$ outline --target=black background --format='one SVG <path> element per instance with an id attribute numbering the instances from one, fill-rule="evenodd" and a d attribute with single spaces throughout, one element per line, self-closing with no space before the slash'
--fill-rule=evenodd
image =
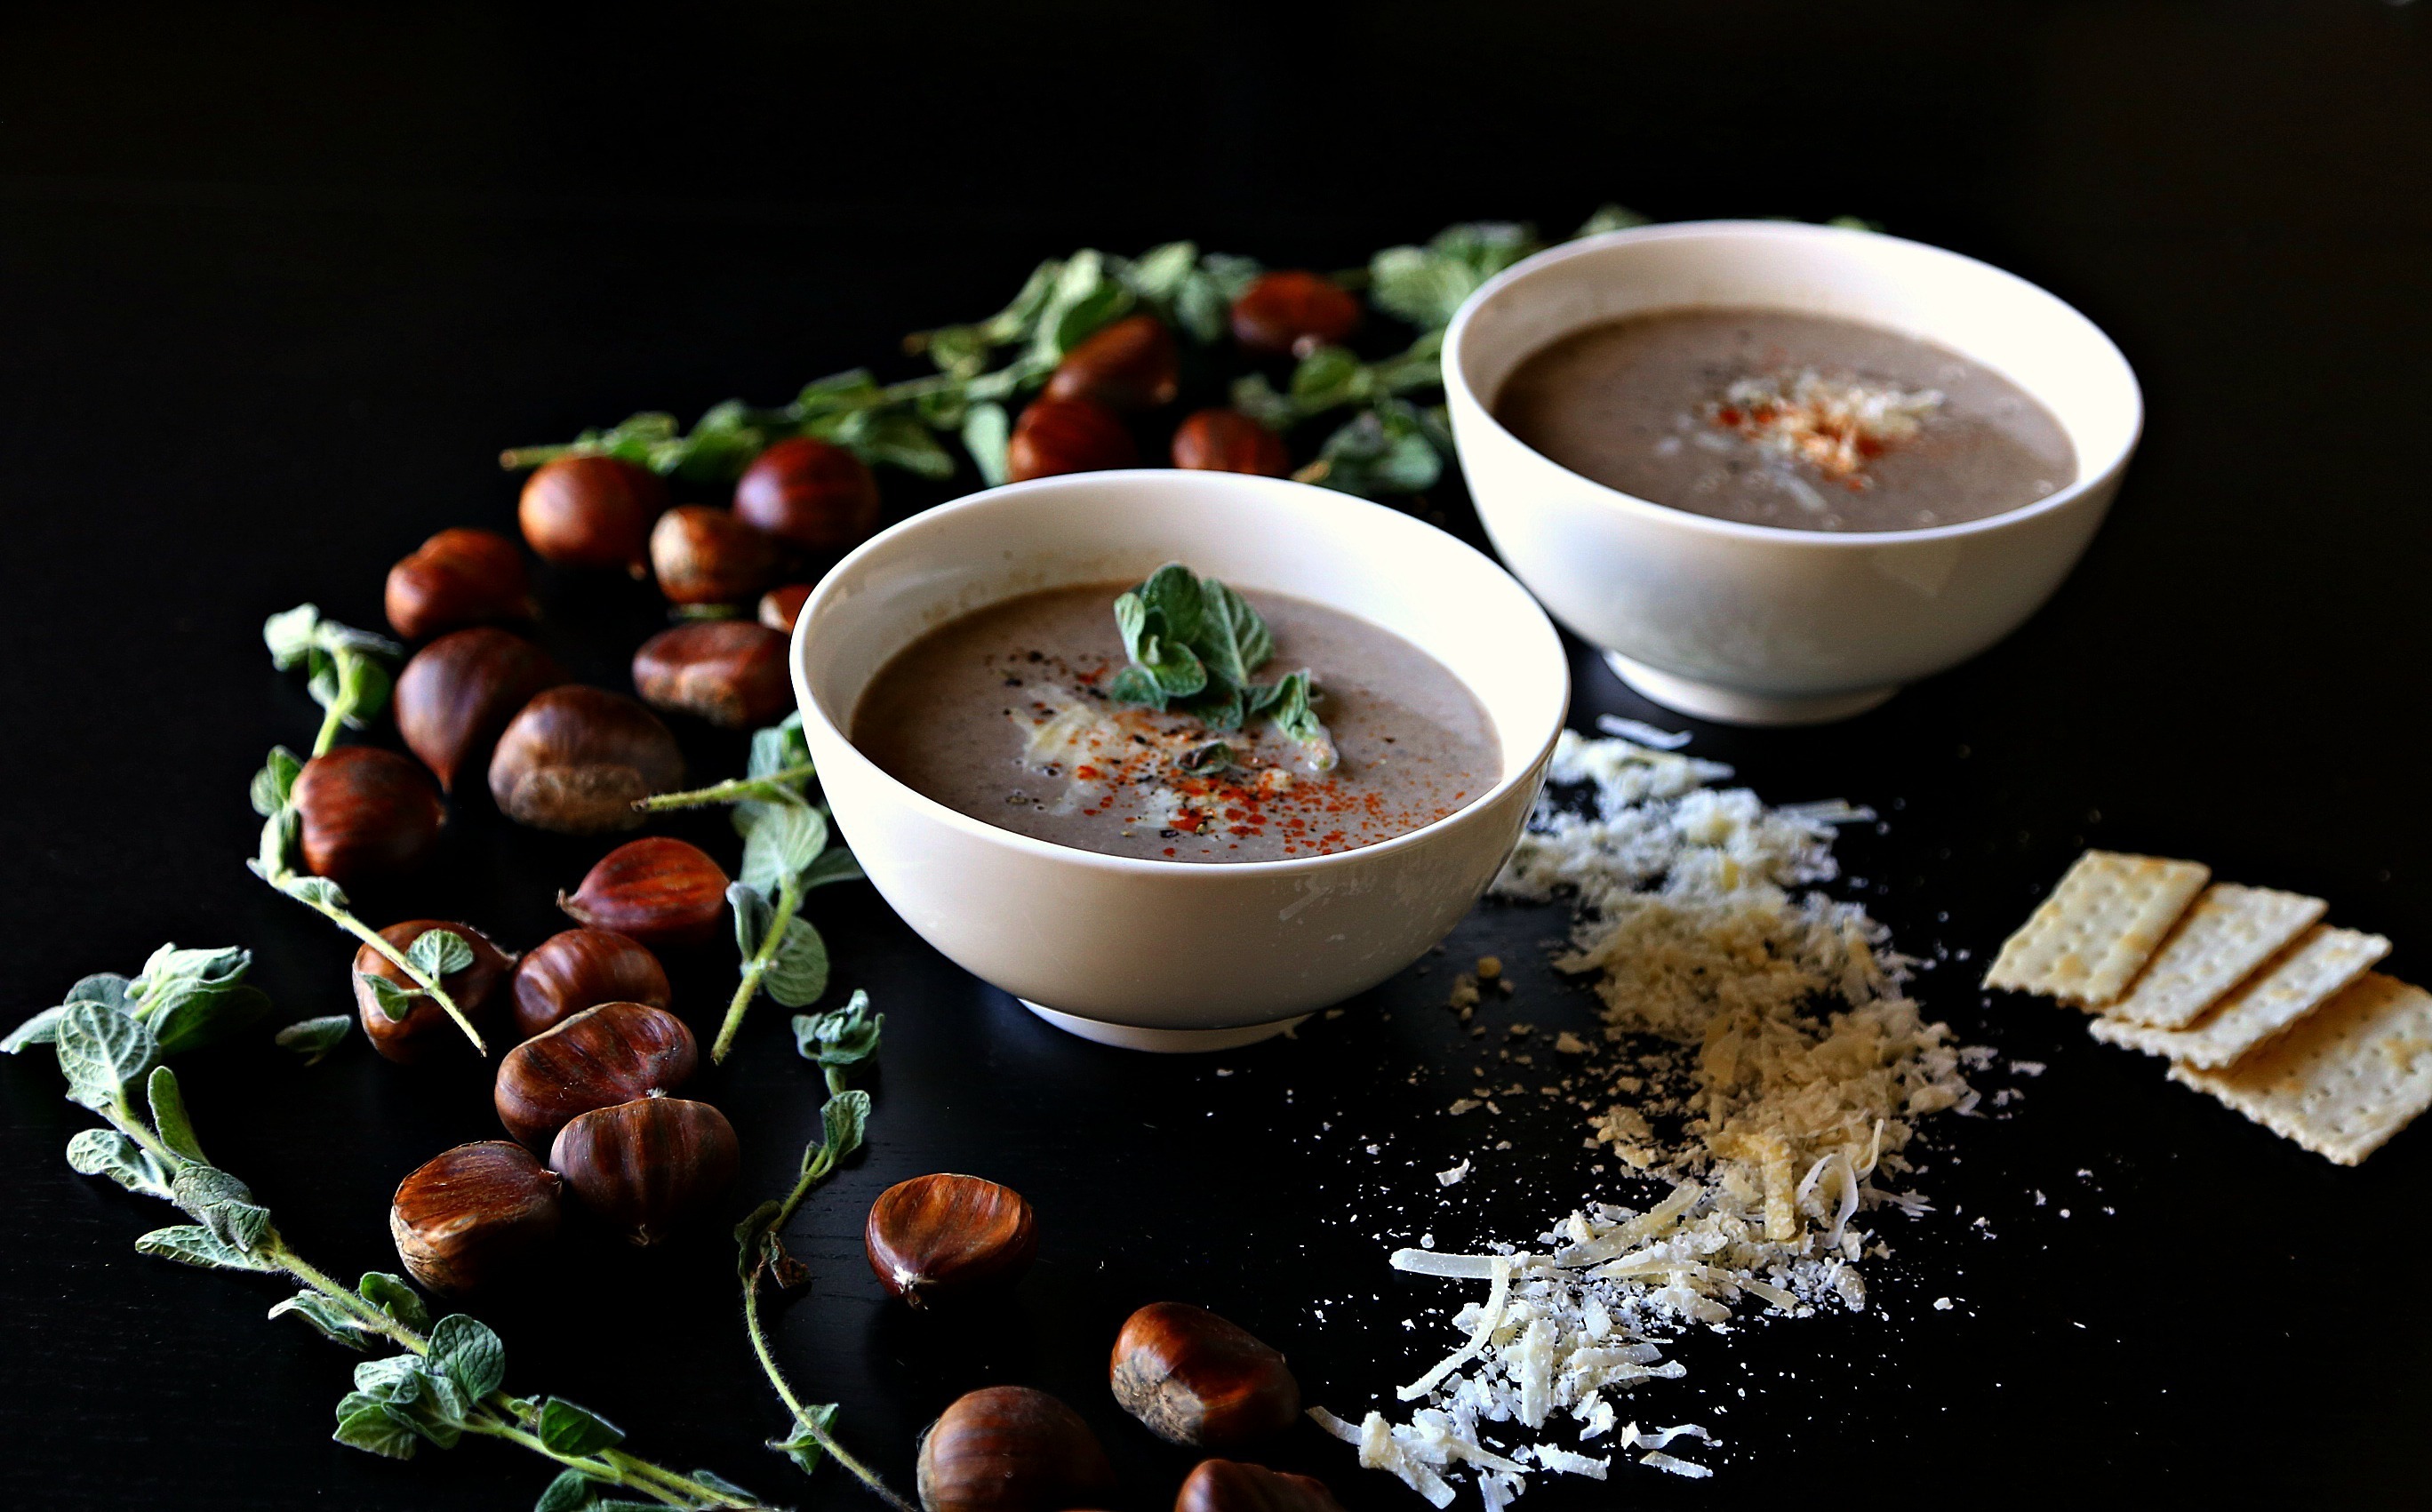
<path id="1" fill-rule="evenodd" d="M 442 525 L 511 526 L 515 484 L 491 459 L 639 409 L 782 398 L 804 378 L 888 355 L 901 332 L 994 310 L 1039 257 L 1186 236 L 1277 263 L 1338 267 L 1464 216 L 1532 217 L 1558 232 L 1611 198 L 1661 217 L 1857 214 L 2016 269 L 2110 329 L 2147 385 L 2149 431 L 2111 522 L 2054 604 L 2004 647 L 1843 727 L 1698 739 L 1775 801 L 1842 795 L 1889 821 L 1842 844 L 1852 881 L 1912 952 L 1972 951 L 1922 976 L 1919 995 L 1968 1037 L 2051 1066 L 2003 1118 L 1938 1121 L 1924 1218 L 1886 1218 L 1869 1312 L 1684 1340 L 1689 1375 L 1623 1403 L 1641 1422 L 1705 1421 L 1727 1440 L 1700 1486 L 1624 1465 L 1609 1486 L 1538 1484 L 1525 1506 L 1752 1504 L 1811 1494 L 2397 1505 L 2423 1482 L 2430 1136 L 2417 1130 L 2356 1171 L 2334 1168 L 2084 1038 L 2070 1013 L 1972 990 L 1980 962 L 2084 841 L 2209 860 L 2221 876 L 2326 895 L 2336 921 L 2391 934 L 2397 974 L 2421 979 L 2432 929 L 2420 738 L 2428 529 L 2421 397 L 2432 387 L 2432 107 L 2423 15 L 2376 4 L 1559 5 L 769 7 L 614 17 L 582 8 L 61 6 L 0 21 L 0 1017 L 32 1013 L 87 971 L 133 970 L 159 941 L 246 944 L 285 1016 L 342 1011 L 346 943 L 242 872 L 257 827 L 242 792 L 265 746 L 309 741 L 316 712 L 261 651 L 261 616 L 302 598 L 371 625 L 386 564 Z M 1103 1352 L 1131 1306 L 1169 1295 L 1213 1304 L 1287 1349 L 1312 1398 L 1354 1418 L 1435 1355 L 1458 1288 L 1387 1271 L 1392 1244 L 1524 1239 L 1600 1187 L 1566 1113 L 1508 1113 L 1478 1177 L 1447 1195 L 1429 1178 L 1489 1131 L 1440 1117 L 1475 1058 L 1438 1006 L 1450 966 L 1406 976 L 1292 1041 L 1209 1058 L 1145 1059 L 1061 1038 L 930 953 L 864 888 L 818 899 L 843 984 L 868 984 L 889 1017 L 870 1155 L 813 1199 L 791 1235 L 818 1280 L 783 1316 L 779 1348 L 800 1384 L 901 1487 L 918 1426 L 966 1386 L 1027 1380 L 1081 1405 L 1125 1472 L 1124 1506 L 1162 1507 L 1189 1458 L 1153 1443 L 1103 1396 Z M 328 1442 L 347 1360 L 267 1309 L 279 1288 L 134 1255 L 166 1210 L 64 1170 L 60 1147 L 83 1122 L 40 1053 L 0 1067 L 0 1488 L 44 1507 L 526 1507 L 548 1468 L 482 1443 L 395 1466 Z M 832 1470 L 812 1484 L 757 1446 L 784 1421 L 745 1352 L 722 1242 L 662 1254 L 569 1242 L 539 1285 L 490 1303 L 519 1391 L 562 1391 L 623 1423 L 639 1453 L 715 1469 L 782 1503 L 869 1505 Z M 479 1072 L 403 1074 L 353 1045 L 310 1071 L 257 1037 L 189 1058 L 184 1080 L 214 1158 L 250 1178 L 300 1250 L 345 1273 L 389 1265 L 384 1198 L 405 1168 L 491 1126 Z M 978 1168 L 1027 1191 L 1043 1217 L 1043 1256 L 1010 1308 L 920 1327 L 886 1303 L 857 1253 L 859 1217 L 884 1184 L 930 1168 Z M 465 803 L 439 868 L 366 909 L 463 916 L 521 948 L 559 927 L 549 902 L 605 845 L 531 836 Z M 816 1117 L 816 1081 L 767 1004 L 706 1089 L 747 1142 L 746 1201 L 781 1188 Z M 1542 964 L 1556 915 L 1486 907 L 1451 942 L 1511 961 L 1522 996 L 1489 1017 L 1583 1026 L 1588 1011 Z M 643 594 L 549 580 L 553 644 L 612 683 L 656 613 Z M 1420 1504 L 1309 1430 L 1265 1457 L 1325 1475 L 1353 1508 Z M 705 1025 L 733 979 L 718 948 L 678 963 L 680 1007 Z M 1651 711 L 1581 660 L 1577 715 Z M 734 770 L 735 744 L 701 737 L 696 770 Z M 939 496 L 889 479 L 896 512 Z"/>

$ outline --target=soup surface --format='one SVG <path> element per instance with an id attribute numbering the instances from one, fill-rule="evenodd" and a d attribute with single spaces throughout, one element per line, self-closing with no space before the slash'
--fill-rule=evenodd
<path id="1" fill-rule="evenodd" d="M 1268 861 L 1355 849 L 1427 825 L 1475 800 L 1500 779 L 1500 745 L 1483 707 L 1445 667 L 1398 636 L 1344 613 L 1274 594 L 1244 595 L 1271 628 L 1276 647 L 1260 680 L 1309 667 L 1317 692 L 1312 708 L 1331 734 L 1334 762 L 1260 719 L 1231 731 L 1211 731 L 1194 715 L 1121 705 L 1105 689 L 1127 660 L 1111 605 L 1130 584 L 1109 583 L 1030 594 L 984 609 L 933 630 L 888 661 L 861 697 L 850 722 L 853 743 L 886 771 L 927 797 L 991 825 L 1046 841 L 1118 856 L 1210 863 Z M 1230 761 L 1210 768 L 1204 754 L 1220 740 Z"/>
<path id="2" fill-rule="evenodd" d="M 1820 530 L 1868 531 L 1917 529 L 1986 517 L 2022 507 L 2070 484 L 2078 472 L 2073 447 L 2056 419 L 2026 392 L 1990 369 L 1933 344 L 1863 323 L 1774 310 L 1698 308 L 1657 311 L 1587 328 L 1554 341 L 1523 360 L 1495 402 L 1495 416 L 1528 446 L 1588 479 L 1665 506 L 1744 523 Z"/>

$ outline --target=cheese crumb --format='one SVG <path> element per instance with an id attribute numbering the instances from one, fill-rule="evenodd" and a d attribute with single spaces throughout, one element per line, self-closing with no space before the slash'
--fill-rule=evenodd
<path id="1" fill-rule="evenodd" d="M 1464 1159 L 1455 1167 L 1436 1173 L 1436 1179 L 1442 1186 L 1450 1187 L 1459 1184 L 1469 1175 L 1472 1168 L 1470 1160 Z"/>

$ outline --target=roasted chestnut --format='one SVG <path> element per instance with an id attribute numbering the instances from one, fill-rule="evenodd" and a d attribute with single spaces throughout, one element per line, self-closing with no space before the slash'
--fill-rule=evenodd
<path id="1" fill-rule="evenodd" d="M 391 1018 L 361 977 L 375 975 L 412 992 L 417 984 L 388 958 L 367 943 L 359 948 L 354 960 L 354 988 L 360 1021 L 374 1049 L 388 1061 L 414 1065 L 458 1041 L 460 1033 L 435 1000 L 426 995 L 415 997 L 403 1018 Z M 492 998 L 514 966 L 514 960 L 479 932 L 460 922 L 417 918 L 380 929 L 380 937 L 403 953 L 425 932 L 443 929 L 461 936 L 475 954 L 472 965 L 440 978 L 440 984 L 467 1018 L 478 1027 L 489 1017 Z"/>
<path id="2" fill-rule="evenodd" d="M 1130 434 L 1116 414 L 1091 400 L 1081 399 L 1052 399 L 1041 397 L 1025 408 L 1012 428 L 1007 448 L 1007 476 L 1013 482 L 1049 476 L 1130 466 L 1137 459 L 1137 451 Z"/>
<path id="3" fill-rule="evenodd" d="M 705 1216 L 731 1185 L 739 1167 L 739 1147 L 731 1124 L 718 1109 L 704 1102 L 653 1096 L 587 1112 L 569 1120 L 554 1138 L 549 1161 L 577 1200 L 637 1245 L 655 1245 L 690 1220 Z"/>
<path id="4" fill-rule="evenodd" d="M 510 1050 L 500 1061 L 494 1084 L 494 1106 L 509 1133 L 528 1146 L 546 1149 L 566 1123 L 582 1114 L 676 1089 L 691 1077 L 698 1063 L 698 1048 L 690 1030 L 670 1013 L 637 1002 L 610 1002 L 583 1011 Z"/>
<path id="5" fill-rule="evenodd" d="M 1174 1504 L 1174 1512 L 1342 1512 L 1341 1505 L 1323 1483 L 1309 1476 L 1274 1470 L 1262 1466 L 1222 1459 L 1210 1459 L 1201 1462 L 1184 1481 Z"/>
<path id="6" fill-rule="evenodd" d="M 1172 331 L 1153 314 L 1139 313 L 1117 320 L 1086 338 L 1063 356 L 1043 390 L 1043 396 L 1052 400 L 1088 399 L 1120 413 L 1160 408 L 1175 399 L 1179 385 L 1178 348 Z"/>
<path id="7" fill-rule="evenodd" d="M 415 1281 L 437 1293 L 459 1296 L 496 1279 L 554 1237 L 561 1222 L 561 1179 L 522 1146 L 496 1139 L 458 1146 L 440 1154 L 405 1177 L 395 1191 L 388 1221 L 400 1260 Z"/>
<path id="8" fill-rule="evenodd" d="M 735 516 L 764 532 L 811 554 L 829 555 L 848 550 L 875 530 L 882 511 L 878 485 L 869 466 L 850 449 L 813 437 L 794 437 L 775 443 L 760 454 L 737 480 L 734 499 Z"/>
<path id="9" fill-rule="evenodd" d="M 815 585 L 806 583 L 792 583 L 771 589 L 758 601 L 757 617 L 759 623 L 790 637 L 802 607 Z"/>
<path id="10" fill-rule="evenodd" d="M 1179 469 L 1222 471 L 1281 478 L 1290 472 L 1289 457 L 1281 436 L 1236 409 L 1213 408 L 1196 412 L 1183 421 L 1173 437 L 1171 450 L 1172 464 Z"/>
<path id="11" fill-rule="evenodd" d="M 1343 288 L 1320 275 L 1303 270 L 1279 270 L 1261 275 L 1234 301 L 1230 312 L 1231 332 L 1242 346 L 1256 353 L 1305 357 L 1320 346 L 1340 344 L 1359 326 L 1360 311 L 1357 299 Z"/>
<path id="12" fill-rule="evenodd" d="M 537 613 L 523 559 L 512 540 L 490 530 L 459 528 L 438 531 L 391 569 L 385 584 L 385 612 L 397 634 L 409 642 L 474 625 L 532 618 Z"/>
<path id="13" fill-rule="evenodd" d="M 775 576 L 780 557 L 775 540 L 729 511 L 702 505 L 684 505 L 669 510 L 660 517 L 650 535 L 650 559 L 662 594 L 672 603 L 683 605 L 732 603 L 757 596 Z"/>
<path id="14" fill-rule="evenodd" d="M 1226 1448 L 1283 1430 L 1294 1423 L 1301 1410 L 1300 1391 L 1282 1354 L 1236 1325 L 1208 1310 L 1177 1302 L 1157 1302 L 1137 1309 L 1122 1329 L 1110 1358 L 1110 1387 L 1120 1405 L 1163 1438 L 1185 1446 Z"/>
<path id="15" fill-rule="evenodd" d="M 633 828 L 643 821 L 632 805 L 643 798 L 679 787 L 684 765 L 673 735 L 656 716 L 633 699 L 595 688 L 566 684 L 540 692 L 512 719 L 498 740 L 488 768 L 488 784 L 500 810 L 519 824 L 567 833 L 592 833 Z"/>
<path id="16" fill-rule="evenodd" d="M 924 1512 L 1061 1512 L 1112 1493 L 1117 1486 L 1112 1465 L 1085 1422 L 1068 1406 L 1048 1393 L 1021 1386 L 996 1386 L 957 1398 L 920 1436 L 917 1467 L 918 1491 Z"/>
<path id="17" fill-rule="evenodd" d="M 508 722 L 539 692 L 568 680 L 563 669 L 545 652 L 516 635 L 492 627 L 461 630 L 430 642 L 407 663 L 395 686 L 394 706 L 399 731 L 407 746 L 436 776 L 443 790 L 452 792 L 456 775 L 468 763 L 481 765 Z"/>
<path id="18" fill-rule="evenodd" d="M 338 747 L 305 763 L 293 784 L 290 800 L 298 815 L 300 846 L 306 871 L 346 884 L 406 874 L 426 861 L 437 846 L 446 813 L 441 797 L 429 775 L 410 758 L 377 747 Z"/>
<path id="19" fill-rule="evenodd" d="M 670 837 L 653 836 L 632 841 L 611 851 L 589 870 L 573 895 L 559 894 L 560 909 L 587 926 L 622 934 L 650 945 L 702 943 L 718 932 L 726 905 L 727 876 L 713 859 L 692 845 Z"/>
<path id="20" fill-rule="evenodd" d="M 918 1309 L 937 1300 L 1008 1285 L 1028 1267 L 1037 1251 L 1036 1224 L 1030 1204 L 1014 1189 L 974 1176 L 941 1173 L 914 1178 L 886 1189 L 872 1205 L 865 1225 L 865 1249 L 870 1266 L 887 1290 Z"/>
<path id="21" fill-rule="evenodd" d="M 652 523 L 667 505 L 667 488 L 655 474 L 615 459 L 603 457 L 567 457 L 543 464 L 528 479 L 521 495 L 517 517 L 527 544 L 544 560 L 559 565 L 580 568 L 622 568 L 637 579 L 645 575 L 649 562 L 648 542 Z"/>
<path id="22" fill-rule="evenodd" d="M 560 932 L 526 953 L 516 966 L 512 982 L 513 1012 L 517 1032 L 527 1038 L 546 1032 L 577 1013 L 608 1002 L 634 1002 L 664 1010 L 671 1005 L 671 992 L 667 977 L 653 952 L 634 939 L 604 930 L 580 928 Z"/>
<path id="23" fill-rule="evenodd" d="M 785 635 L 758 623 L 733 619 L 692 621 L 652 635 L 635 653 L 632 665 L 633 680 L 642 699 L 657 710 L 691 714 L 724 728 L 748 728 L 775 722 L 793 703 Z"/>

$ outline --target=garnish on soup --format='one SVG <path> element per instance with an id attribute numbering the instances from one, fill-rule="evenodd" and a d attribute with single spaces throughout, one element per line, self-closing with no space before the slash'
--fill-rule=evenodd
<path id="1" fill-rule="evenodd" d="M 1263 718 L 1303 750 L 1305 766 L 1313 773 L 1332 769 L 1339 758 L 1330 736 L 1311 708 L 1312 679 L 1307 667 L 1268 685 L 1253 682 L 1250 677 L 1274 655 L 1275 641 L 1263 619 L 1241 596 L 1214 579 L 1198 579 L 1182 563 L 1167 563 L 1140 587 L 1117 596 L 1113 613 L 1131 664 L 1109 680 L 1106 692 L 1117 701 L 1163 711 L 1175 707 L 1197 717 L 1209 731 L 1230 731 Z M 1203 770 L 1235 763 L 1227 744 L 1212 741 L 1191 753 L 1191 769 Z"/>

